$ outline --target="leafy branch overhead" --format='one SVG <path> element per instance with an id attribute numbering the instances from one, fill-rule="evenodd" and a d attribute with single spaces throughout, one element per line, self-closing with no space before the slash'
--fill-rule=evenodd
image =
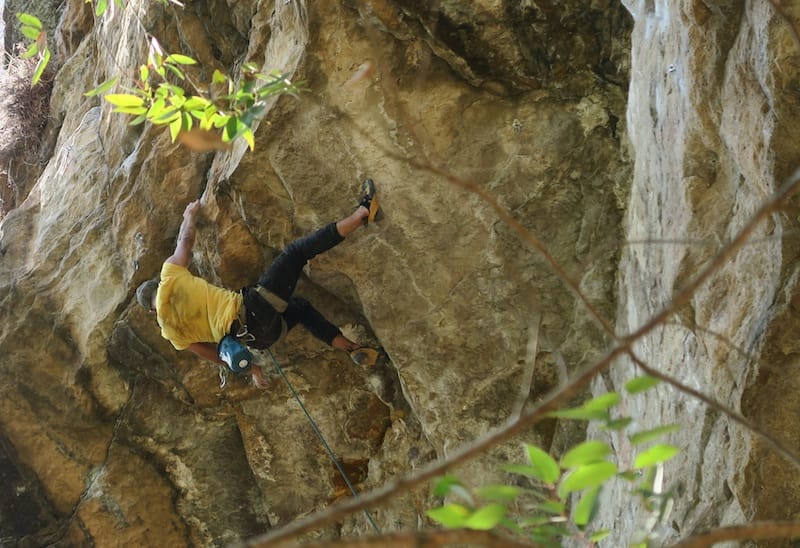
<path id="1" fill-rule="evenodd" d="M 137 79 L 119 93 L 106 93 L 116 86 L 120 78 L 118 74 L 83 95 L 89 97 L 105 94 L 104 99 L 114 107 L 113 112 L 134 116 L 131 125 L 137 125 L 147 121 L 153 124 L 168 126 L 173 143 L 179 136 L 185 145 L 195 150 L 227 149 L 236 138 L 244 138 L 252 151 L 255 147 L 254 126 L 266 110 L 269 99 L 285 94 L 297 95 L 300 91 L 283 73 L 274 70 L 265 75 L 252 63 L 245 63 L 235 79 L 219 70 L 214 71 L 211 82 L 202 86 L 194 84 L 187 76 L 185 67 L 198 64 L 194 58 L 178 53 L 166 54 L 155 37 L 150 40 L 147 62 L 139 67 Z M 32 79 L 32 86 L 38 83 L 51 57 L 45 30 L 39 18 L 26 13 L 16 15 L 20 22 L 22 34 L 31 41 L 24 54 L 23 58 L 31 58 L 39 54 L 40 58 Z M 109 7 L 107 0 L 95 0 L 95 14 L 101 17 Z M 163 3 L 181 4 L 175 0 L 157 0 Z M 125 6 L 122 0 L 114 0 L 121 7 Z"/>
<path id="2" fill-rule="evenodd" d="M 166 54 L 155 38 L 150 41 L 148 62 L 139 68 L 139 78 L 126 93 L 105 94 L 104 99 L 114 106 L 114 112 L 134 116 L 131 126 L 148 121 L 156 125 L 168 125 L 173 142 L 182 134 L 197 128 L 203 131 L 221 130 L 221 143 L 229 143 L 239 137 L 243 137 L 253 151 L 254 147 L 253 126 L 266 109 L 268 99 L 281 94 L 297 95 L 298 89 L 281 73 L 275 70 L 269 74 L 258 73 L 257 67 L 249 63 L 244 65 L 239 78 L 235 80 L 220 71 L 215 69 L 207 94 L 189 94 L 181 84 L 187 81 L 184 67 L 198 63 L 193 58 L 180 54 Z M 93 96 L 105 93 L 116 85 L 118 77 L 113 77 L 84 95 Z"/>
<path id="3" fill-rule="evenodd" d="M 525 480 L 515 479 L 507 484 L 484 486 L 472 492 L 456 477 L 449 475 L 439 480 L 434 489 L 434 495 L 459 499 L 429 511 L 428 516 L 448 528 L 491 530 L 532 541 L 538 545 L 559 546 L 567 537 L 591 545 L 607 536 L 611 531 L 591 527 L 600 505 L 600 493 L 615 477 L 633 485 L 633 494 L 639 497 L 652 516 L 650 530 L 640 532 L 642 538 L 635 540 L 633 546 L 644 547 L 655 540 L 654 526 L 663 521 L 672 506 L 672 493 L 664 491 L 658 478 L 660 467 L 680 451 L 676 446 L 657 442 L 639 452 L 629 470 L 620 469 L 611 457 L 616 453 L 608 442 L 589 440 L 571 447 L 558 461 L 541 449 L 532 445 L 525 445 L 527 464 L 507 464 L 503 470 Z M 576 408 L 556 411 L 549 416 L 567 419 L 599 421 L 601 430 L 621 432 L 635 423 L 631 417 L 612 417 L 611 411 L 621 400 L 620 393 L 610 392 L 593 399 Z M 681 428 L 677 425 L 668 425 L 627 435 L 631 446 L 639 448 Z M 655 386 L 659 381 L 651 377 L 638 377 L 625 386 L 631 396 Z"/>
<path id="4" fill-rule="evenodd" d="M 51 58 L 51 53 L 47 44 L 47 35 L 40 20 L 35 16 L 25 13 L 17 13 L 16 16 L 20 23 L 20 32 L 27 38 L 32 41 L 22 55 L 22 59 L 31 59 L 39 54 L 39 60 L 32 77 L 32 86 L 35 86 L 40 80 Z"/>

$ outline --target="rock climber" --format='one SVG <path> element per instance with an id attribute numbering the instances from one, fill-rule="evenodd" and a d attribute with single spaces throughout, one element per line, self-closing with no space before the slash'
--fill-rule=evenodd
<path id="1" fill-rule="evenodd" d="M 266 386 L 266 380 L 260 367 L 250 367 L 252 356 L 247 348 L 266 349 L 280 340 L 297 324 L 301 324 L 314 336 L 331 346 L 349 353 L 352 360 L 358 365 L 374 365 L 379 353 L 374 349 L 362 346 L 346 337 L 305 299 L 292 295 L 304 265 L 315 256 L 336 246 L 359 227 L 375 221 L 379 208 L 373 181 L 367 178 L 362 187 L 362 195 L 356 210 L 348 216 L 289 243 L 254 285 L 235 291 L 215 286 L 191 274 L 188 269 L 195 240 L 196 218 L 202 207 L 200 200 L 192 201 L 185 209 L 174 253 L 163 263 L 160 276 L 142 283 L 137 290 L 137 300 L 142 307 L 155 314 L 163 337 L 170 341 L 177 350 L 188 350 L 216 364 L 226 366 L 235 373 L 251 372 L 254 384 L 260 387 Z"/>

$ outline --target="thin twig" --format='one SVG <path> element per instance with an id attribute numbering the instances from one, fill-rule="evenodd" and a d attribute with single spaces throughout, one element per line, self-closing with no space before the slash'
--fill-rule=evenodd
<path id="1" fill-rule="evenodd" d="M 438 530 L 433 531 L 399 532 L 375 536 L 351 538 L 334 541 L 328 540 L 321 542 L 304 543 L 303 548 L 324 548 L 328 547 L 343 548 L 361 548 L 368 547 L 391 548 L 406 548 L 432 546 L 447 546 L 455 544 L 473 546 L 479 546 L 483 548 L 535 548 L 541 545 L 524 541 L 518 538 L 513 538 L 490 531 L 464 530 Z"/>
<path id="2" fill-rule="evenodd" d="M 535 319 L 531 326 L 531 331 L 528 342 L 526 356 L 527 360 L 526 369 L 521 382 L 518 402 L 515 405 L 511 415 L 513 417 L 518 417 L 524 409 L 531 392 L 536 365 L 536 357 L 538 353 L 542 315 L 537 314 Z"/>
<path id="3" fill-rule="evenodd" d="M 709 328 L 703 326 L 695 322 L 690 320 L 688 325 L 678 321 L 668 321 L 663 324 L 681 328 L 691 332 L 699 332 L 704 333 L 721 342 L 722 344 L 736 352 L 741 357 L 750 362 L 755 361 L 755 355 L 749 352 L 743 348 L 737 345 L 727 337 Z"/>
<path id="4" fill-rule="evenodd" d="M 754 434 L 763 440 L 779 454 L 800 469 L 800 457 L 787 447 L 777 438 L 743 416 L 723 406 L 710 397 L 647 365 L 631 354 L 632 361 L 646 373 L 671 385 L 680 391 L 701 401 L 711 408 L 724 414 L 731 420 L 750 430 Z"/>
<path id="5" fill-rule="evenodd" d="M 755 522 L 745 525 L 740 525 L 717 528 L 702 534 L 694 535 L 674 545 L 673 548 L 705 548 L 721 542 L 740 540 L 758 540 L 784 538 L 800 538 L 800 522 L 764 521 L 766 522 Z"/>

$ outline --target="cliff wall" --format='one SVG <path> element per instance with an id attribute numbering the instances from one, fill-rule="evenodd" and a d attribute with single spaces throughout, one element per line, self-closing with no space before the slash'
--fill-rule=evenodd
<path id="1" fill-rule="evenodd" d="M 1 409 L 2 536 L 26 543 L 182 545 L 225 545 L 295 520 L 344 496 L 347 490 L 287 387 L 277 376 L 264 392 L 235 377 L 220 390 L 216 368 L 174 348 L 160 337 L 154 318 L 136 305 L 134 291 L 172 252 L 184 205 L 202 195 L 207 202 L 191 267 L 200 275 L 234 289 L 252 282 L 287 242 L 353 210 L 362 178 L 374 178 L 386 216 L 312 262 L 297 291 L 362 342 L 383 346 L 390 360 L 371 370 L 360 369 L 298 327 L 273 352 L 359 490 L 378 487 L 478 437 L 603 355 L 612 343 L 548 266 L 480 196 L 450 183 L 446 174 L 474 183 L 536 235 L 596 308 L 625 335 L 655 313 L 733 236 L 794 167 L 794 46 L 786 25 L 765 2 L 593 2 L 233 1 L 186 2 L 185 8 L 135 0 L 97 20 L 84 1 L 65 2 L 52 40 L 58 67 L 38 164 L 14 157 L 5 169 L 20 198 L 0 223 Z M 679 315 L 635 346 L 643 359 L 791 438 L 793 353 L 795 218 L 776 213 Z M 254 153 L 239 142 L 229 151 L 197 154 L 171 142 L 167 131 L 147 125 L 133 127 L 99 100 L 81 93 L 117 73 L 132 74 L 145 58 L 149 36 L 200 61 L 199 81 L 248 61 L 289 73 L 308 91 L 276 100 L 259 122 Z M 682 460 L 667 467 L 667 478 L 685 484 L 692 496 L 677 505 L 671 537 L 683 536 L 697 527 L 756 517 L 783 517 L 797 488 L 785 464 L 715 412 L 664 385 L 635 412 L 643 424 L 679 421 Z M 476 484 L 504 479 L 499 463 L 519 460 L 521 440 L 559 452 L 583 433 L 579 425 L 545 422 L 456 471 Z M 435 499 L 424 487 L 372 512 L 384 531 L 418 528 Z M 371 531 L 362 515 L 316 534 L 325 539 Z M 595 390 L 617 389 L 633 371 L 622 361 L 596 383 Z M 643 513 L 601 515 L 621 535 L 635 531 Z M 30 7 L 7 4 L 6 15 Z"/>

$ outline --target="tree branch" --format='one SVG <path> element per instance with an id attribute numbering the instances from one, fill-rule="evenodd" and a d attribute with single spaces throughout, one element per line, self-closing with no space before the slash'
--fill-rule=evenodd
<path id="1" fill-rule="evenodd" d="M 366 548 L 370 547 L 387 548 L 401 548 L 446 546 L 456 544 L 462 545 L 477 546 L 484 548 L 535 548 L 541 545 L 531 543 L 494 532 L 460 529 L 456 530 L 421 531 L 388 533 L 383 535 L 343 539 L 336 541 L 327 541 L 307 543 L 303 544 L 304 548 L 324 548 L 328 547 L 343 548 Z"/>
<path id="2" fill-rule="evenodd" d="M 737 540 L 757 540 L 783 538 L 800 538 L 800 522 L 764 521 L 766 522 L 755 522 L 745 525 L 730 526 L 714 529 L 705 533 L 694 535 L 674 545 L 673 548 L 705 548 L 721 542 Z"/>

